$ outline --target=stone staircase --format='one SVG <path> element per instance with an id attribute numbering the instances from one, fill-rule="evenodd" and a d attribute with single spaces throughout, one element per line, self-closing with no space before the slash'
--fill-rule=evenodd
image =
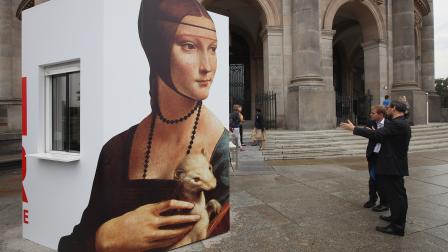
<path id="1" fill-rule="evenodd" d="M 263 153 L 264 160 L 288 160 L 310 158 L 328 158 L 354 156 L 361 156 L 365 155 L 366 144 L 368 140 L 362 137 L 354 136 L 351 132 L 340 129 L 333 130 L 307 131 L 271 130 L 267 132 L 268 139 L 266 143 L 266 147 Z M 418 152 L 440 150 L 448 150 L 448 123 L 433 123 L 435 124 L 412 126 L 412 136 L 410 144 L 410 152 Z M 244 135 L 245 143 L 250 143 L 250 130 L 245 130 Z"/>
<path id="2" fill-rule="evenodd" d="M 0 131 L 0 169 L 2 166 L 6 166 L 12 163 L 16 163 L 21 161 L 21 133 L 19 132 L 14 132 Z"/>

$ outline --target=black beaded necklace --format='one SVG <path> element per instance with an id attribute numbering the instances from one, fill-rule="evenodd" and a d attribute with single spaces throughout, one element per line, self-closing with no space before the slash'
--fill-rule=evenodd
<path id="1" fill-rule="evenodd" d="M 157 114 L 161 120 L 165 123 L 170 124 L 175 124 L 187 120 L 197 109 L 197 112 L 191 135 L 189 144 L 187 148 L 186 155 L 190 154 L 197 130 L 198 125 L 202 106 L 202 101 L 198 101 L 192 111 L 191 111 L 185 116 L 178 119 L 173 120 L 169 120 L 163 117 L 159 110 Z M 156 118 L 158 116 L 154 116 L 151 122 L 151 128 L 148 137 L 146 148 L 143 173 L 143 179 L 147 179 L 146 178 L 148 171 L 150 156 L 152 144 L 152 140 L 154 133 Z"/>
<path id="2" fill-rule="evenodd" d="M 176 124 L 180 122 L 184 121 L 190 117 L 195 111 L 200 106 L 201 102 L 196 102 L 195 106 L 194 107 L 189 113 L 184 116 L 177 119 L 171 120 L 164 117 L 159 108 L 158 113 L 158 115 L 162 122 L 166 123 L 167 124 Z"/>

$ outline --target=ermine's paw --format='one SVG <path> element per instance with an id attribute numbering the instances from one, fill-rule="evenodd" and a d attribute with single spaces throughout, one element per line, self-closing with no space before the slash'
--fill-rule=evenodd
<path id="1" fill-rule="evenodd" d="M 219 214 L 221 211 L 222 206 L 221 205 L 217 200 L 213 199 L 211 199 L 207 204 L 207 211 L 209 215 L 209 217 L 212 213 Z"/>

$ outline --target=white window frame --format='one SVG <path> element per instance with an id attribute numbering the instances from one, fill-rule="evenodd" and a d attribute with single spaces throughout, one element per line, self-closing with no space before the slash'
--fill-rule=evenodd
<path id="1" fill-rule="evenodd" d="M 80 72 L 80 64 L 79 60 L 74 62 L 54 65 L 48 66 L 44 68 L 44 104 L 45 108 L 44 113 L 45 118 L 44 123 L 44 148 L 44 153 L 40 153 L 27 155 L 28 156 L 36 157 L 42 159 L 57 161 L 62 162 L 71 162 L 80 160 L 81 152 L 81 148 L 79 153 L 63 151 L 57 151 L 52 149 L 52 83 L 52 77 L 55 75 L 74 72 Z"/>

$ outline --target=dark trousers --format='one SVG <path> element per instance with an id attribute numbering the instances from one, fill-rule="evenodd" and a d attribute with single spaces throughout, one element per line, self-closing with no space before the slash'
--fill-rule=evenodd
<path id="1" fill-rule="evenodd" d="M 388 205 L 387 202 L 386 198 L 383 194 L 381 190 L 378 189 L 378 185 L 376 177 L 376 166 L 377 154 L 373 153 L 370 157 L 368 161 L 369 179 L 369 199 L 372 201 L 376 201 L 379 197 L 381 206 L 382 205 Z"/>
<path id="2" fill-rule="evenodd" d="M 391 218 L 391 224 L 401 229 L 405 228 L 407 210 L 408 208 L 408 201 L 405 187 L 404 186 L 404 180 L 402 176 L 377 175 L 377 181 L 380 189 L 383 193 L 387 200 L 390 206 Z"/>

